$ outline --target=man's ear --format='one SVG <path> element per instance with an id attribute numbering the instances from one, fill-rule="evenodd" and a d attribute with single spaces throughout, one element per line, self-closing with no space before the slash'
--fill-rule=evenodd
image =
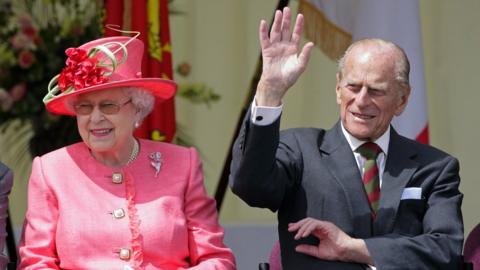
<path id="1" fill-rule="evenodd" d="M 404 111 L 408 103 L 409 95 L 410 97 L 411 87 L 409 86 L 405 86 L 407 87 L 402 87 L 402 89 L 400 89 L 401 93 L 400 94 L 396 108 L 395 115 L 398 116 Z"/>
<path id="2" fill-rule="evenodd" d="M 336 93 L 336 101 L 339 106 L 341 102 L 341 90 L 340 81 L 341 83 L 340 73 L 337 72 L 336 76 L 336 80 L 337 80 L 335 89 Z"/>

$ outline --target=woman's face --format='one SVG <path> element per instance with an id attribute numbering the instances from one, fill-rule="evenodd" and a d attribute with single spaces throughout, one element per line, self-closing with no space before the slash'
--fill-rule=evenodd
<path id="1" fill-rule="evenodd" d="M 133 136 L 134 124 L 138 119 L 139 114 L 131 101 L 131 97 L 126 94 L 122 89 L 110 89 L 79 95 L 74 105 L 74 109 L 76 113 L 77 123 L 79 132 L 82 139 L 93 152 L 106 153 L 121 153 L 124 147 L 129 147 Z"/>

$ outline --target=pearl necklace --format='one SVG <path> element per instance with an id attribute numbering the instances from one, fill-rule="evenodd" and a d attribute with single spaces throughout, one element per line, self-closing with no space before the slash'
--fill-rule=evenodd
<path id="1" fill-rule="evenodd" d="M 134 161 L 138 155 L 139 151 L 139 144 L 137 140 L 135 139 L 134 138 L 134 143 L 132 151 L 128 160 L 126 164 L 127 165 Z"/>

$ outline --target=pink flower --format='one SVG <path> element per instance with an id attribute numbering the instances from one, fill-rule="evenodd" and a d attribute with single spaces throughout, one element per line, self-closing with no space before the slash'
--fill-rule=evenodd
<path id="1" fill-rule="evenodd" d="M 20 24 L 21 28 L 23 28 L 27 27 L 32 26 L 32 20 L 30 16 L 25 14 L 21 14 L 23 15 L 19 15 L 17 19 L 18 19 L 18 23 Z"/>
<path id="2" fill-rule="evenodd" d="M 13 100 L 9 93 L 3 89 L 0 88 L 0 105 L 1 109 L 5 112 L 10 110 L 13 104 Z"/>
<path id="3" fill-rule="evenodd" d="M 22 82 L 15 85 L 10 89 L 9 93 L 14 103 L 15 102 L 20 101 L 23 97 L 25 95 L 26 89 L 26 84 L 23 82 Z"/>
<path id="4" fill-rule="evenodd" d="M 32 40 L 37 36 L 37 30 L 31 25 L 29 25 L 22 28 L 22 33 L 24 34 Z"/>
<path id="5" fill-rule="evenodd" d="M 35 44 L 37 44 L 38 38 L 38 32 L 37 28 L 33 25 L 30 17 L 26 15 L 22 15 L 17 18 L 20 29 L 13 37 L 11 40 L 12 46 L 17 49 L 35 49 Z"/>
<path id="6" fill-rule="evenodd" d="M 58 86 L 62 91 L 66 91 L 72 87 L 76 90 L 104 83 L 108 81 L 108 78 L 104 76 L 105 68 L 98 66 L 98 60 L 92 57 L 90 58 L 85 50 L 76 48 L 70 48 L 66 50 L 66 54 L 69 56 L 66 62 L 67 66 L 62 71 L 58 79 Z"/>
<path id="7" fill-rule="evenodd" d="M 32 48 L 33 44 L 33 40 L 31 40 L 28 36 L 21 32 L 17 32 L 12 38 L 11 41 L 12 47 L 16 48 L 17 49 L 23 49 Z"/>
<path id="8" fill-rule="evenodd" d="M 27 68 L 31 67 L 34 62 L 35 59 L 33 54 L 28 50 L 22 50 L 19 55 L 19 66 L 24 69 L 29 69 Z"/>

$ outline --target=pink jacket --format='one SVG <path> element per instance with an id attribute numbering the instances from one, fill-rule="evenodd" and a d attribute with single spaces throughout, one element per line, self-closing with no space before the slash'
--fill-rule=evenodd
<path id="1" fill-rule="evenodd" d="M 131 269 L 235 269 L 235 262 L 232 251 L 223 245 L 223 230 L 218 223 L 215 202 L 207 196 L 203 184 L 201 162 L 196 151 L 175 145 L 144 140 L 140 140 L 140 153 L 132 163 L 120 169 L 113 169 L 105 166 L 95 160 L 84 143 L 75 144 L 34 159 L 29 185 L 28 204 L 23 234 L 19 249 L 20 260 L 19 269 L 114 269 L 118 270 Z M 161 153 L 161 167 L 156 178 L 150 155 L 155 152 Z M 116 178 L 117 184 L 111 179 L 115 172 Z"/>

